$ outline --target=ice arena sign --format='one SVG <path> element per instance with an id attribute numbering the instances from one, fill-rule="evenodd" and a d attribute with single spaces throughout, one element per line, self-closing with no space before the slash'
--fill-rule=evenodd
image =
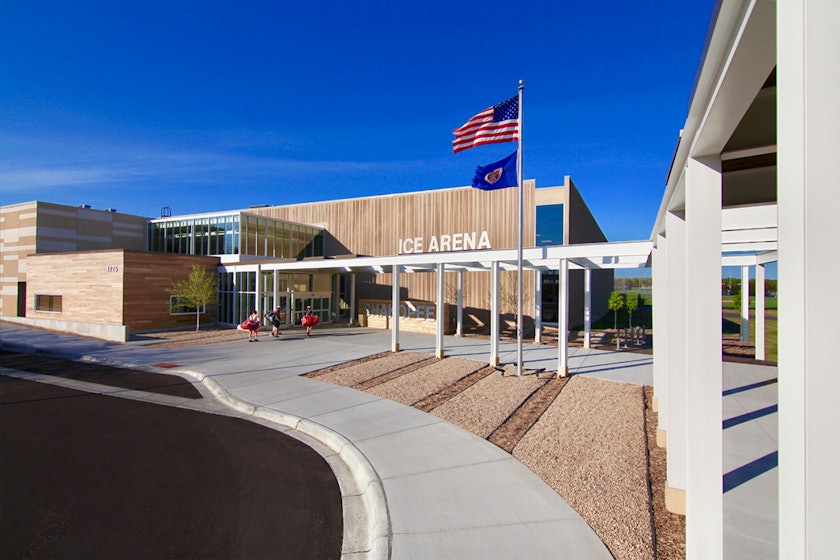
<path id="1" fill-rule="evenodd" d="M 492 248 L 487 230 L 479 232 L 469 232 L 433 235 L 427 240 L 423 237 L 407 237 L 399 240 L 398 254 L 405 254 L 433 252 L 460 251 Z"/>

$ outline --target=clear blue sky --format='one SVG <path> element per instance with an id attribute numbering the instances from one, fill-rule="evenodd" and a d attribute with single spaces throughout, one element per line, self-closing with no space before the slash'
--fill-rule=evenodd
<path id="1" fill-rule="evenodd" d="M 496 144 L 452 154 L 452 130 L 479 111 L 516 94 L 519 79 L 524 80 L 524 170 L 540 186 L 559 185 L 570 174 L 611 242 L 649 238 L 678 134 L 685 121 L 688 99 L 715 0 L 660 0 L 606 3 L 569 1 L 297 2 L 50 1 L 6 0 L 0 6 L 0 205 L 35 200 L 106 208 L 155 218 L 168 205 L 175 215 L 244 208 L 256 204 L 285 204 L 469 185 L 476 166 L 500 159 L 514 150 L 515 144 Z"/>

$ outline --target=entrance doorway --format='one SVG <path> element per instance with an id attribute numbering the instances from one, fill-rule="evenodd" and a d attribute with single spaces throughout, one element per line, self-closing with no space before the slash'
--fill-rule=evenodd
<path id="1" fill-rule="evenodd" d="M 291 320 L 293 325 L 299 325 L 307 306 L 310 306 L 313 313 L 319 317 L 321 323 L 331 322 L 333 320 L 331 302 L 331 292 L 316 292 L 291 292 Z"/>

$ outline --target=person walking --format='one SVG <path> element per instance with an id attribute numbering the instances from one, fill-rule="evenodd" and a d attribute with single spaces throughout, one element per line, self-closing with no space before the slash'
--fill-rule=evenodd
<path id="1" fill-rule="evenodd" d="M 307 306 L 302 319 L 302 323 L 306 328 L 306 336 L 311 337 L 312 328 L 316 325 L 318 321 L 318 317 L 312 313 L 311 307 Z"/>
<path id="2" fill-rule="evenodd" d="M 255 310 L 249 315 L 248 320 L 249 342 L 253 341 L 258 343 L 258 334 L 260 327 L 260 323 L 259 316 L 256 310 Z"/>
<path id="3" fill-rule="evenodd" d="M 281 324 L 280 317 L 280 307 L 276 307 L 276 309 L 266 314 L 266 321 L 272 325 L 272 329 L 271 336 L 276 337 L 282 334 L 279 329 Z"/>

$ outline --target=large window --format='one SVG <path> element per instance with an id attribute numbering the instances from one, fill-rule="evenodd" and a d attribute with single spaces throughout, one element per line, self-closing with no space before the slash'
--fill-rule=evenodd
<path id="1" fill-rule="evenodd" d="M 560 245 L 564 244 L 564 204 L 551 204 L 549 205 L 541 205 L 536 207 L 536 246 L 556 245 Z"/>
<path id="2" fill-rule="evenodd" d="M 207 255 L 238 254 L 279 258 L 299 259 L 324 256 L 324 237 L 322 229 L 244 213 L 180 219 L 176 218 L 156 220 L 150 223 L 148 236 L 150 251 L 182 254 Z"/>
<path id="3" fill-rule="evenodd" d="M 196 307 L 188 304 L 184 302 L 181 296 L 170 296 L 170 315 L 196 314 Z M 200 314 L 204 314 L 206 310 L 204 305 L 202 305 L 199 311 Z"/>
<path id="4" fill-rule="evenodd" d="M 35 310 L 38 311 L 53 312 L 58 313 L 62 312 L 62 295 L 49 295 L 35 294 Z"/>

